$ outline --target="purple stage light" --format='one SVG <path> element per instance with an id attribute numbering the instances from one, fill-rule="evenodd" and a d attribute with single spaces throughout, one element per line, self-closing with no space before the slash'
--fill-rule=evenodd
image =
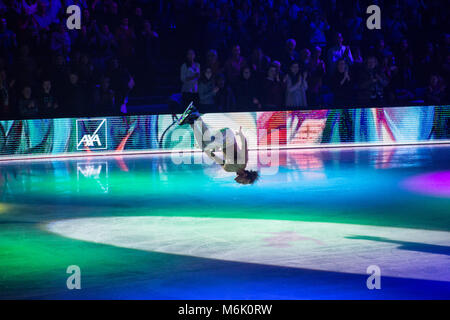
<path id="1" fill-rule="evenodd" d="M 450 197 L 450 171 L 442 171 L 438 172 L 423 174 L 410 178 L 403 182 L 403 186 L 407 189 L 411 191 L 433 196 L 444 197 Z"/>

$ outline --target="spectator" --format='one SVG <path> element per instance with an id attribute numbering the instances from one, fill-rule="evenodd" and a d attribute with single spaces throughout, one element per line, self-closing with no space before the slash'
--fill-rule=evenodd
<path id="1" fill-rule="evenodd" d="M 290 72 L 285 76 L 286 88 L 286 107 L 306 107 L 307 105 L 306 91 L 308 88 L 307 78 L 308 74 L 307 71 L 300 72 L 300 67 L 298 62 L 293 62 L 290 66 Z"/>
<path id="2" fill-rule="evenodd" d="M 101 29 L 101 31 L 96 33 L 96 48 L 99 56 L 102 60 L 102 64 L 104 65 L 106 60 L 113 56 L 116 51 L 117 45 L 116 40 L 114 36 L 110 31 L 109 26 L 105 24 Z"/>
<path id="3" fill-rule="evenodd" d="M 258 83 L 256 78 L 252 75 L 251 67 L 247 66 L 242 69 L 241 76 L 234 89 L 236 96 L 238 110 L 252 110 L 252 107 L 259 108 L 261 105 L 258 96 Z"/>
<path id="4" fill-rule="evenodd" d="M 362 71 L 360 78 L 360 92 L 361 98 L 363 103 L 371 105 L 379 105 L 383 103 L 384 99 L 384 88 L 388 85 L 388 81 L 386 76 L 378 65 L 378 61 L 375 56 L 370 56 L 367 60 L 365 68 Z"/>
<path id="5" fill-rule="evenodd" d="M 224 112 L 228 112 L 232 110 L 232 109 L 236 107 L 236 101 L 235 96 L 230 86 L 228 86 L 226 82 L 226 78 L 222 75 L 218 75 L 216 79 L 216 86 L 218 90 L 216 92 L 215 99 L 216 111 Z"/>
<path id="6" fill-rule="evenodd" d="M 111 88 L 114 92 L 115 96 L 115 106 L 119 108 L 115 111 L 117 112 L 119 111 L 126 114 L 126 107 L 127 99 L 129 92 L 133 89 L 135 84 L 134 79 L 129 72 L 127 68 L 119 64 L 118 59 L 114 58 L 110 62 L 110 66 L 108 72 L 106 72 L 106 77 L 110 78 Z"/>
<path id="7" fill-rule="evenodd" d="M 69 73 L 69 81 L 65 90 L 65 95 L 63 113 L 67 115 L 83 115 L 86 110 L 86 105 L 87 101 L 86 92 L 83 88 L 78 82 L 79 78 L 78 74 L 74 70 Z"/>
<path id="8" fill-rule="evenodd" d="M 283 66 L 287 69 L 283 71 L 287 72 L 290 65 L 294 62 L 298 62 L 300 58 L 300 57 L 299 53 L 295 50 L 296 46 L 296 41 L 293 39 L 288 39 L 286 42 L 286 47 L 284 52 L 280 59 L 281 62 Z"/>
<path id="9" fill-rule="evenodd" d="M 116 38 L 118 46 L 118 56 L 125 65 L 129 69 L 132 64 L 132 60 L 135 53 L 134 42 L 136 37 L 133 31 L 128 24 L 129 23 L 128 18 L 123 18 L 121 24 L 117 30 L 116 34 Z"/>
<path id="10" fill-rule="evenodd" d="M 199 82 L 199 101 L 200 105 L 199 109 L 202 111 L 210 110 L 214 110 L 215 96 L 219 89 L 215 86 L 213 70 L 211 67 L 206 67 L 201 76 Z"/>
<path id="11" fill-rule="evenodd" d="M 57 110 L 59 106 L 55 95 L 53 94 L 51 80 L 47 79 L 46 79 L 42 81 L 42 85 L 41 92 L 39 99 L 38 107 L 42 115 L 47 116 L 53 116 L 58 113 Z"/>
<path id="12" fill-rule="evenodd" d="M 274 66 L 276 70 L 276 78 L 279 80 L 284 78 L 284 72 L 282 71 L 281 64 L 280 62 L 275 60 L 271 64 L 271 66 Z"/>
<path id="13" fill-rule="evenodd" d="M 349 46 L 347 46 L 343 45 L 343 40 L 344 40 L 341 33 L 336 33 L 334 39 L 335 45 L 329 49 L 328 54 L 328 66 L 331 73 L 332 74 L 335 70 L 337 61 L 341 59 L 345 59 L 348 65 L 351 66 L 353 62 L 353 57 Z"/>
<path id="14" fill-rule="evenodd" d="M 159 35 L 152 28 L 152 24 L 147 20 L 142 21 L 142 31 L 138 35 L 138 47 L 137 45 L 138 60 L 144 63 L 136 70 L 137 82 L 140 83 L 142 88 L 148 90 L 154 86 L 156 69 L 157 69 L 157 61 L 159 57 Z"/>
<path id="15" fill-rule="evenodd" d="M 26 117 L 34 117 L 38 116 L 39 112 L 37 104 L 33 98 L 32 97 L 32 91 L 31 86 L 27 85 L 25 86 L 24 86 L 22 91 L 22 95 L 19 100 L 18 105 L 20 113 L 21 116 Z"/>
<path id="16" fill-rule="evenodd" d="M 331 82 L 331 86 L 333 90 L 334 98 L 334 105 L 340 107 L 347 107 L 351 102 L 353 86 L 353 80 L 351 75 L 350 77 L 350 72 L 349 67 L 345 59 L 340 59 L 337 63 L 337 70 L 332 76 Z"/>
<path id="17" fill-rule="evenodd" d="M 198 80 L 200 76 L 200 64 L 195 61 L 195 52 L 191 49 L 187 51 L 186 62 L 182 65 L 181 69 L 181 73 L 180 77 L 182 82 L 182 86 L 181 90 L 182 94 L 182 105 L 187 106 L 192 100 L 197 106 L 199 101 L 198 92 Z"/>
<path id="18" fill-rule="evenodd" d="M 313 50 L 310 62 L 306 68 L 309 72 L 309 76 L 307 96 L 307 100 L 311 106 L 318 106 L 320 103 L 320 94 L 322 87 L 323 83 L 323 79 L 326 73 L 326 67 L 324 62 L 321 57 L 322 53 L 322 49 L 318 46 L 313 49 Z"/>
<path id="19" fill-rule="evenodd" d="M 216 76 L 221 73 L 223 72 L 221 65 L 219 61 L 218 55 L 216 50 L 212 49 L 208 51 L 206 55 L 206 67 L 212 68 L 211 69 L 212 71 L 214 76 Z"/>
<path id="20" fill-rule="evenodd" d="M 386 79 L 387 86 L 383 86 L 383 101 L 393 104 L 408 104 L 422 100 L 431 101 L 427 96 L 430 76 L 439 71 L 444 83 L 449 83 L 450 39 L 446 26 L 448 14 L 440 0 L 425 4 L 417 0 L 397 1 L 390 9 L 385 1 L 378 1 L 383 8 L 382 30 L 366 30 L 363 18 L 367 1 L 278 0 L 274 1 L 209 1 L 131 1 L 42 0 L 0 1 L 0 68 L 15 79 L 9 79 L 0 86 L 3 110 L 7 96 L 10 118 L 18 109 L 18 100 L 24 95 L 14 89 L 28 86 L 41 88 L 42 73 L 51 81 L 51 91 L 61 106 L 55 110 L 55 115 L 61 114 L 66 102 L 65 90 L 68 80 L 68 69 L 79 75 L 78 85 L 84 90 L 87 105 L 95 100 L 104 82 L 102 78 L 110 78 L 110 90 L 114 90 L 116 114 L 126 110 L 126 102 L 136 79 L 139 91 L 131 92 L 147 97 L 152 101 L 177 82 L 178 47 L 215 48 L 206 55 L 203 65 L 211 67 L 214 76 L 224 72 L 227 78 L 225 83 L 231 85 L 240 103 L 242 96 L 248 105 L 247 85 L 240 89 L 239 85 L 246 82 L 241 76 L 242 66 L 251 66 L 250 83 L 256 83 L 258 97 L 265 101 L 264 85 L 269 67 L 274 57 L 283 63 L 276 63 L 276 78 L 283 79 L 293 61 L 300 61 L 300 74 L 308 69 L 308 84 L 307 97 L 308 105 L 325 105 L 332 102 L 333 83 L 337 60 L 344 58 L 349 68 L 349 76 L 354 87 L 358 86 L 361 96 L 369 97 L 363 81 L 367 74 L 367 58 L 374 55 L 380 63 L 379 71 Z M 67 16 L 64 10 L 69 4 L 78 4 L 82 9 L 82 30 L 68 30 L 64 24 Z M 221 53 L 234 51 L 224 66 L 218 58 Z M 448 94 L 443 93 L 437 101 L 448 105 Z M 326 69 L 320 56 L 327 45 Z M 243 58 L 250 48 L 256 48 L 248 61 Z M 328 43 L 331 33 L 338 35 L 336 40 Z M 233 43 L 240 43 L 243 47 L 231 49 Z M 343 42 L 344 37 L 348 40 L 352 50 Z M 360 105 L 362 100 L 356 101 L 352 99 L 353 105 Z M 200 75 L 190 83 L 195 85 Z M 286 97 L 283 92 L 283 104 Z"/>
<path id="21" fill-rule="evenodd" d="M 254 49 L 251 58 L 250 62 L 253 73 L 253 75 L 258 81 L 262 79 L 265 75 L 268 68 L 270 66 L 271 60 L 267 55 L 265 55 L 262 49 L 258 47 Z"/>
<path id="22" fill-rule="evenodd" d="M 262 87 L 262 102 L 263 106 L 268 107 L 279 107 L 284 104 L 285 90 L 283 83 L 280 80 L 279 75 L 277 70 L 277 66 L 272 64 L 269 68 L 267 73 L 267 77 L 263 80 Z"/>
<path id="23" fill-rule="evenodd" d="M 239 45 L 235 45 L 232 49 L 232 54 L 230 58 L 226 61 L 225 66 L 225 72 L 228 80 L 231 84 L 235 84 L 239 78 L 241 69 L 247 65 L 245 58 L 242 57 L 240 51 L 240 47 Z"/>

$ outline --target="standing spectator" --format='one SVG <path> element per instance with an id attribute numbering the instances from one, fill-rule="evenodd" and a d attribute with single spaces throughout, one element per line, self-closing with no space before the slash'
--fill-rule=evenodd
<path id="1" fill-rule="evenodd" d="M 126 113 L 126 109 L 127 97 L 130 92 L 134 87 L 134 79 L 129 72 L 127 68 L 119 64 L 118 59 L 114 58 L 110 62 L 110 66 L 108 71 L 106 75 L 110 80 L 111 88 L 114 92 L 115 96 L 115 106 L 119 108 L 121 113 Z"/>
<path id="2" fill-rule="evenodd" d="M 59 106 L 55 95 L 53 94 L 51 80 L 47 79 L 46 79 L 42 81 L 42 89 L 41 93 L 39 97 L 39 101 L 38 105 L 41 115 L 46 116 L 55 116 L 56 113 Z"/>
<path id="3" fill-rule="evenodd" d="M 118 46 L 118 56 L 122 63 L 128 68 L 132 66 L 134 54 L 135 54 L 134 42 L 136 37 L 133 31 L 128 24 L 129 23 L 128 18 L 123 18 L 121 24 L 117 30 L 116 34 L 116 38 Z"/>
<path id="4" fill-rule="evenodd" d="M 201 76 L 199 82 L 199 104 L 200 102 L 199 108 L 201 111 L 214 110 L 215 95 L 219 89 L 215 86 L 214 77 L 213 71 L 211 67 L 206 67 Z"/>
<path id="5" fill-rule="evenodd" d="M 200 64 L 195 61 L 195 52 L 191 49 L 187 51 L 186 62 L 182 65 L 181 69 L 181 73 L 180 77 L 182 82 L 182 86 L 181 90 L 182 94 L 182 104 L 187 107 L 187 106 L 192 100 L 197 106 L 199 101 L 198 90 L 198 82 L 200 75 Z"/>
<path id="6" fill-rule="evenodd" d="M 154 86 L 155 76 L 154 77 L 157 64 L 157 60 L 159 56 L 159 36 L 152 28 L 152 24 L 147 20 L 143 20 L 143 29 L 138 35 L 138 48 L 137 52 L 139 61 L 142 61 L 143 63 L 141 67 L 136 69 L 136 76 L 138 77 L 138 81 L 144 89 L 149 89 Z"/>
<path id="7" fill-rule="evenodd" d="M 258 96 L 258 84 L 257 80 L 253 75 L 250 67 L 246 66 L 248 67 L 244 67 L 241 73 L 241 76 L 234 89 L 235 94 L 237 102 L 237 106 L 239 110 L 247 110 L 252 107 L 260 108 L 260 102 Z"/>
<path id="8" fill-rule="evenodd" d="M 277 73 L 277 67 L 272 64 L 269 68 L 267 73 L 267 77 L 263 80 L 262 87 L 262 103 L 264 107 L 281 107 L 284 103 L 285 97 L 284 86 L 279 77 Z"/>
<path id="9" fill-rule="evenodd" d="M 311 56 L 311 52 L 309 49 L 305 48 L 301 50 L 300 55 L 300 59 L 296 62 L 300 62 L 299 63 L 300 68 L 302 71 L 307 70 L 310 62 Z M 291 62 L 288 66 L 288 67 L 291 66 Z"/>
<path id="10" fill-rule="evenodd" d="M 284 67 L 286 69 L 283 71 L 287 72 L 289 67 L 294 62 L 298 62 L 300 58 L 300 57 L 299 53 L 295 50 L 296 48 L 296 41 L 293 39 L 288 39 L 286 42 L 286 47 L 281 57 L 280 56 L 280 61 Z"/>
<path id="11" fill-rule="evenodd" d="M 206 67 L 207 67 L 211 68 L 212 71 L 214 76 L 216 76 L 221 73 L 223 72 L 218 56 L 217 51 L 213 49 L 212 49 L 208 51 L 206 55 Z"/>
<path id="12" fill-rule="evenodd" d="M 284 79 L 284 75 L 285 75 L 283 71 L 282 72 L 281 64 L 280 62 L 275 60 L 271 64 L 271 66 L 274 66 L 276 71 L 276 77 L 278 80 L 283 79 Z"/>
<path id="13" fill-rule="evenodd" d="M 114 36 L 110 31 L 109 26 L 105 24 L 101 29 L 101 31 L 96 33 L 96 47 L 101 64 L 104 66 L 106 61 L 112 57 L 115 53 L 117 48 L 117 44 L 116 40 Z"/>
<path id="14" fill-rule="evenodd" d="M 337 68 L 335 73 L 331 77 L 331 86 L 333 91 L 334 99 L 334 105 L 340 107 L 347 107 L 351 101 L 352 97 L 353 81 L 351 75 L 350 77 L 350 72 L 349 67 L 344 59 L 340 59 L 337 63 Z"/>
<path id="15" fill-rule="evenodd" d="M 78 83 L 79 79 L 78 74 L 74 71 L 69 72 L 69 82 L 67 86 L 65 91 L 64 108 L 63 110 L 65 115 L 71 115 L 69 116 L 80 115 L 84 115 L 87 110 L 86 105 L 87 100 L 86 93 L 82 86 Z"/>
<path id="16" fill-rule="evenodd" d="M 307 101 L 310 106 L 318 106 L 320 103 L 320 94 L 323 83 L 323 79 L 326 73 L 326 66 L 324 61 L 321 57 L 322 53 L 322 48 L 318 46 L 313 49 L 309 65 L 306 67 L 309 72 L 309 76 L 307 96 Z"/>
<path id="17" fill-rule="evenodd" d="M 31 86 L 27 85 L 25 86 L 24 86 L 22 91 L 22 95 L 19 100 L 18 105 L 21 117 L 30 118 L 35 117 L 39 115 L 37 103 L 35 101 L 32 97 L 32 91 Z"/>
<path id="18" fill-rule="evenodd" d="M 228 80 L 231 84 L 235 84 L 237 81 L 240 75 L 241 69 L 247 65 L 245 58 L 241 56 L 240 47 L 239 45 L 235 45 L 232 49 L 232 54 L 230 58 L 226 61 L 225 66 L 225 72 Z"/>
<path id="19" fill-rule="evenodd" d="M 306 107 L 307 105 L 306 91 L 308 88 L 307 78 L 308 74 L 306 71 L 300 72 L 300 67 L 298 62 L 293 62 L 290 66 L 290 72 L 285 76 L 286 88 L 286 106 L 291 107 Z"/>
<path id="20" fill-rule="evenodd" d="M 379 67 L 378 62 L 375 56 L 370 56 L 367 60 L 365 68 L 362 71 L 359 82 L 360 82 L 360 91 L 362 103 L 366 103 L 372 105 L 379 105 L 383 103 L 384 99 L 384 88 L 388 85 L 388 81 L 385 75 Z"/>
<path id="21" fill-rule="evenodd" d="M 341 33 L 336 33 L 334 39 L 335 45 L 329 49 L 328 54 L 328 65 L 331 75 L 335 70 L 337 61 L 341 59 L 345 59 L 348 65 L 351 66 L 353 62 L 353 57 L 349 46 L 347 46 L 343 45 L 343 37 Z"/>
<path id="22" fill-rule="evenodd" d="M 227 85 L 225 77 L 222 75 L 218 75 L 216 79 L 216 86 L 218 90 L 216 91 L 215 100 L 216 110 L 222 112 L 228 112 L 232 110 L 232 109 L 236 107 L 236 101 L 235 96 L 230 86 Z"/>
<path id="23" fill-rule="evenodd" d="M 264 54 L 263 50 L 259 47 L 254 49 L 251 58 L 250 63 L 252 70 L 254 78 L 255 78 L 259 81 L 263 79 L 270 65 L 271 61 L 270 57 Z"/>

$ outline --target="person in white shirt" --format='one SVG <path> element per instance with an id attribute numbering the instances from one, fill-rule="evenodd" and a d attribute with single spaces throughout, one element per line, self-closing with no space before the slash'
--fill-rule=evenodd
<path id="1" fill-rule="evenodd" d="M 336 69 L 337 62 L 341 59 L 345 59 L 345 60 L 350 67 L 352 65 L 354 60 L 349 46 L 342 45 L 344 40 L 343 37 L 341 33 L 337 33 L 335 36 L 335 46 L 329 49 L 328 54 L 328 61 L 329 69 L 332 75 Z"/>
<path id="2" fill-rule="evenodd" d="M 191 49 L 187 51 L 186 62 L 181 66 L 181 70 L 180 77 L 182 84 L 181 92 L 183 105 L 188 105 L 189 102 L 194 101 L 194 104 L 198 105 L 199 101 L 198 88 L 198 81 L 200 77 L 200 64 L 195 61 L 195 51 Z"/>

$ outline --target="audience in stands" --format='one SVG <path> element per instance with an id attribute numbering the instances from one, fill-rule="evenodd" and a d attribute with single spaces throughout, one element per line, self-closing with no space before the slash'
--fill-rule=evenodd
<path id="1" fill-rule="evenodd" d="M 97 114 L 120 114 L 127 111 L 126 105 L 129 94 L 150 97 L 181 92 L 183 105 L 193 101 L 202 105 L 203 111 L 253 110 L 288 107 L 293 108 L 393 104 L 449 104 L 450 36 L 448 30 L 449 12 L 445 9 L 445 1 L 381 0 L 375 2 L 383 8 L 382 30 L 366 29 L 366 8 L 374 2 L 367 0 L 339 0 L 331 1 L 309 0 L 214 0 L 128 1 L 106 0 L 0 0 L 0 117 L 4 119 L 31 117 L 55 117 Z M 69 30 L 66 26 L 66 7 L 73 3 L 82 8 L 82 25 L 80 30 Z"/>

